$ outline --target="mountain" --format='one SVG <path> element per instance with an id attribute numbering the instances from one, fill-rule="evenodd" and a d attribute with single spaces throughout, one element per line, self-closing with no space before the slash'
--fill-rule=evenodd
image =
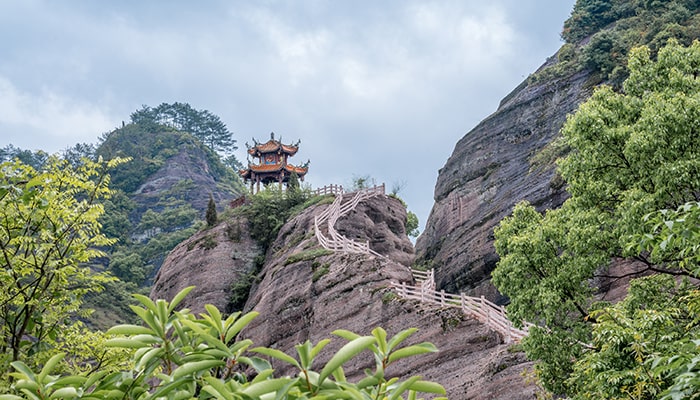
<path id="1" fill-rule="evenodd" d="M 569 151 L 559 139 L 559 132 L 568 115 L 590 96 L 595 85 L 608 84 L 619 90 L 627 74 L 626 57 L 632 46 L 647 45 L 653 54 L 672 37 L 687 45 L 700 36 L 700 3 L 680 0 L 661 2 L 578 0 L 561 34 L 567 42 L 535 72 L 504 98 L 495 112 L 486 118 L 457 142 L 451 155 L 439 172 L 434 191 L 434 203 L 423 233 L 416 241 L 417 263 L 435 268 L 438 287 L 453 292 L 463 291 L 472 295 L 484 295 L 497 302 L 506 302 L 490 283 L 490 273 L 495 267 L 498 257 L 493 246 L 493 229 L 511 210 L 516 203 L 526 199 L 540 211 L 559 207 L 566 198 L 565 183 L 556 172 L 555 161 Z"/>
<path id="2" fill-rule="evenodd" d="M 490 299 L 501 304 L 508 302 L 489 281 L 498 258 L 493 246 L 493 229 L 520 200 L 527 200 L 541 211 L 559 207 L 566 199 L 565 183 L 556 171 L 556 160 L 569 152 L 558 134 L 566 118 L 603 82 L 619 90 L 627 74 L 625 56 L 634 45 L 646 44 L 653 54 L 671 37 L 685 44 L 700 36 L 699 3 L 688 1 L 669 1 L 579 0 L 563 30 L 564 46 L 503 100 L 497 110 L 460 139 L 439 174 L 434 191 L 435 202 L 423 233 L 417 240 L 414 253 L 405 236 L 405 210 L 391 198 L 379 197 L 361 202 L 355 210 L 337 221 L 336 230 L 355 241 L 365 241 L 382 256 L 323 252 L 314 236 L 314 218 L 330 206 L 323 204 L 309 206 L 285 223 L 264 253 L 250 245 L 244 229 L 234 229 L 236 240 L 229 238 L 227 226 L 219 226 L 183 242 L 167 259 L 155 281 L 151 296 L 169 298 L 179 289 L 196 281 L 200 290 L 185 305 L 199 311 L 208 300 L 221 307 L 246 300 L 242 309 L 260 311 L 262 315 L 242 333 L 259 345 L 277 348 L 293 355 L 294 344 L 327 337 L 333 329 L 342 328 L 365 334 L 379 324 L 392 334 L 411 326 L 420 328 L 416 341 L 429 340 L 443 351 L 399 365 L 393 373 L 400 376 L 413 372 L 444 384 L 451 399 L 533 398 L 535 388 L 524 383 L 521 373 L 532 366 L 520 352 L 503 343 L 503 338 L 482 324 L 448 308 L 438 310 L 410 300 L 398 299 L 390 281 L 412 281 L 410 265 L 434 269 L 438 289 Z M 248 225 L 239 215 L 227 221 L 233 227 Z M 366 366 L 361 361 L 351 368 L 355 375 Z M 626 292 L 626 287 L 616 287 L 618 293 Z M 209 258 L 216 266 L 206 265 Z M 615 294 L 613 301 L 625 294 Z"/>
<path id="3" fill-rule="evenodd" d="M 111 172 L 111 185 L 118 193 L 117 197 L 121 202 L 113 201 L 107 205 L 108 213 L 104 229 L 113 236 L 120 238 L 120 242 L 116 249 L 128 252 L 137 251 L 147 269 L 148 276 L 156 272 L 165 256 L 177 243 L 193 234 L 198 228 L 198 222 L 203 220 L 210 195 L 222 210 L 228 202 L 245 191 L 241 182 L 232 169 L 224 165 L 217 154 L 190 134 L 162 125 L 131 123 L 104 136 L 95 154 L 106 159 L 117 157 L 130 157 L 131 161 L 120 166 Z"/>
<path id="4" fill-rule="evenodd" d="M 496 112 L 484 120 L 460 140 L 445 165 L 439 172 L 434 195 L 435 201 L 424 231 L 417 241 L 416 250 L 420 262 L 436 269 L 437 286 L 452 292 L 466 291 L 472 295 L 485 295 L 494 300 L 499 300 L 499 296 L 489 282 L 489 275 L 498 259 L 493 246 L 493 229 L 501 219 L 509 214 L 514 204 L 525 199 L 542 209 L 558 207 L 565 198 L 563 183 L 555 172 L 554 157 L 540 164 L 536 163 L 542 152 L 557 135 L 568 114 L 590 95 L 592 74 L 588 71 L 581 71 L 565 77 L 534 84 L 523 83 L 504 99 Z M 554 56 L 541 69 L 557 62 Z"/>
<path id="5" fill-rule="evenodd" d="M 420 375 L 425 379 L 440 381 L 453 399 L 532 399 L 535 388 L 526 384 L 520 374 L 530 365 L 519 352 L 513 352 L 500 335 L 454 308 L 434 308 L 413 300 L 399 300 L 391 287 L 391 281 L 413 281 L 409 266 L 413 257 L 413 248 L 405 232 L 406 208 L 399 200 L 382 195 L 363 201 L 334 225 L 338 233 L 359 243 L 368 242 L 371 249 L 381 255 L 344 253 L 324 250 L 314 234 L 315 218 L 330 206 L 327 201 L 306 208 L 287 222 L 269 247 L 243 307 L 244 311 L 255 310 L 261 313 L 239 336 L 252 339 L 256 346 L 269 346 L 293 355 L 295 345 L 308 339 L 315 343 L 322 338 L 332 337 L 331 331 L 342 328 L 366 335 L 376 326 L 383 326 L 390 336 L 410 327 L 419 328 L 411 342 L 431 341 L 441 351 L 396 363 L 386 372 L 394 376 Z M 177 291 L 191 284 L 198 286 L 183 301 L 183 306 L 198 313 L 209 302 L 221 308 L 231 303 L 240 282 L 248 279 L 260 250 L 250 238 L 245 217 L 235 214 L 230 219 L 181 243 L 167 258 L 155 280 L 150 298 L 172 298 Z M 345 369 L 348 379 L 357 380 L 372 360 L 361 360 Z M 343 341 L 335 338 L 317 359 L 323 363 L 342 345 Z M 274 365 L 280 374 L 291 373 L 282 366 Z M 349 204 L 351 195 L 345 195 L 344 202 Z"/>

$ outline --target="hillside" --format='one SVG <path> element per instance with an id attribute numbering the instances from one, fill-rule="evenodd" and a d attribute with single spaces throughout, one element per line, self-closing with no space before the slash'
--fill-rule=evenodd
<path id="1" fill-rule="evenodd" d="M 192 135 L 169 126 L 143 119 L 139 122 L 133 122 L 104 135 L 94 152 L 95 157 L 106 159 L 125 157 L 132 159 L 111 171 L 111 186 L 115 192 L 110 200 L 105 201 L 105 214 L 101 220 L 104 232 L 111 237 L 117 238 L 118 242 L 108 250 L 108 257 L 102 259 L 103 266 L 121 280 L 107 285 L 106 292 L 89 296 L 89 302 L 96 310 L 90 322 L 101 328 L 130 318 L 131 312 L 127 306 L 132 300 L 129 293 L 148 289 L 167 254 L 180 242 L 193 235 L 202 227 L 209 198 L 213 198 L 220 211 L 224 210 L 229 201 L 244 192 L 242 183 L 233 170 L 222 162 L 219 155 Z"/>
<path id="2" fill-rule="evenodd" d="M 688 1 L 650 2 L 579 0 L 569 20 L 565 23 L 563 47 L 502 101 L 497 110 L 460 139 L 439 174 L 434 191 L 435 202 L 424 232 L 415 244 L 416 265 L 434 269 L 438 289 L 488 298 L 505 305 L 509 300 L 491 285 L 491 274 L 499 259 L 494 248 L 494 228 L 511 213 L 515 204 L 525 199 L 539 211 L 558 208 L 567 200 L 566 182 L 556 170 L 556 161 L 570 153 L 559 133 L 569 114 L 575 112 L 600 84 L 608 84 L 618 92 L 629 73 L 625 60 L 633 46 L 648 45 L 653 59 L 669 38 L 677 38 L 681 44 L 689 44 L 700 32 L 699 4 Z M 244 332 L 257 343 L 290 351 L 296 343 L 327 336 L 331 330 L 338 327 L 365 332 L 379 324 L 396 333 L 406 323 L 421 328 L 421 339 L 428 339 L 447 351 L 419 365 L 407 365 L 396 374 L 415 369 L 444 384 L 453 398 L 531 398 L 534 388 L 525 386 L 518 372 L 530 366 L 519 353 L 510 354 L 487 327 L 445 310 L 437 313 L 411 302 L 396 299 L 388 284 L 389 279 L 410 280 L 405 260 L 414 259 L 410 246 L 398 245 L 406 234 L 389 227 L 392 238 L 375 230 L 393 226 L 391 219 L 399 215 L 396 209 L 375 199 L 361 204 L 356 212 L 338 221 L 338 230 L 352 239 L 368 240 L 372 249 L 384 254 L 393 253 L 389 261 L 373 256 L 325 254 L 311 236 L 313 217 L 322 211 L 321 205 L 309 208 L 284 225 L 264 257 L 248 297 L 244 310 L 262 310 L 267 317 L 254 323 Z M 628 278 L 636 273 L 635 267 L 617 257 L 610 272 L 617 286 L 611 288 L 604 278 L 596 281 L 599 299 L 618 301 L 626 295 L 630 279 L 617 280 L 615 272 Z M 566 375 L 574 356 L 559 348 L 540 347 L 538 352 L 561 355 L 559 375 Z M 202 278 L 193 270 L 191 276 L 170 274 L 170 278 L 155 283 L 163 288 Z M 187 270 L 182 247 L 162 272 Z M 591 337 L 589 329 L 572 346 L 563 328 L 564 347 L 583 348 Z M 246 269 L 228 276 L 232 287 L 237 285 L 251 269 Z M 453 368 L 454 376 L 444 376 L 445 365 Z M 187 305 L 196 309 L 204 305 L 196 300 Z M 231 254 L 240 255 L 241 251 L 221 246 Z M 151 296 L 167 295 L 163 289 L 157 289 Z M 225 253 L 209 257 L 226 260 Z M 583 323 L 590 326 L 592 321 L 586 314 Z M 379 251 L 380 243 L 394 243 Z M 197 246 L 198 237 L 189 246 Z"/>
<path id="3" fill-rule="evenodd" d="M 242 338 L 251 338 L 256 346 L 267 346 L 293 354 L 295 344 L 327 338 L 333 330 L 341 328 L 365 334 L 378 325 L 384 327 L 390 335 L 412 326 L 420 329 L 411 342 L 431 341 L 439 348 L 440 352 L 397 364 L 387 372 L 393 376 L 406 376 L 418 373 L 424 378 L 438 381 L 446 387 L 451 399 L 523 399 L 532 397 L 534 389 L 524 383 L 521 372 L 528 366 L 521 353 L 511 352 L 501 336 L 482 324 L 453 309 L 433 308 L 412 300 L 400 300 L 390 286 L 390 281 L 412 281 L 409 264 L 413 258 L 413 250 L 405 231 L 406 211 L 401 201 L 382 195 L 360 202 L 355 209 L 339 219 L 335 226 L 339 233 L 359 243 L 368 241 L 370 248 L 383 256 L 325 252 L 314 235 L 314 218 L 328 208 L 328 204 L 310 206 L 286 223 L 270 246 L 243 309 L 259 311 L 261 315 L 241 333 Z M 233 290 L 223 293 L 228 285 L 230 289 L 246 278 L 257 254 L 245 228 L 245 220 L 235 216 L 208 231 L 183 242 L 171 253 L 161 269 L 151 293 L 151 298 L 169 298 L 186 285 L 196 284 L 197 288 L 184 300 L 183 306 L 198 312 L 207 302 L 221 307 L 230 302 Z M 358 380 L 368 360 L 361 360 L 345 369 L 349 379 Z M 333 341 L 328 348 L 338 350 L 340 342 Z M 213 238 L 211 246 L 204 246 L 206 236 Z M 277 365 L 281 374 L 293 372 Z M 322 355 L 318 362 L 327 362 L 327 356 Z M 343 202 L 349 202 L 352 195 L 346 195 Z"/>

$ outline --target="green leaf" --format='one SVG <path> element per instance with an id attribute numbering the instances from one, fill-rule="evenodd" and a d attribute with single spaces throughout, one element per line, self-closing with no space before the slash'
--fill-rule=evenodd
<path id="1" fill-rule="evenodd" d="M 358 389 L 363 389 L 370 386 L 374 386 L 378 384 L 380 382 L 378 378 L 374 376 L 368 376 L 360 380 L 357 384 Z"/>
<path id="2" fill-rule="evenodd" d="M 390 354 L 388 361 L 390 363 L 400 359 L 412 356 L 433 352 L 437 352 L 438 350 L 433 344 L 428 342 L 426 342 L 416 345 L 408 346 L 397 350 Z"/>
<path id="3" fill-rule="evenodd" d="M 341 329 L 332 332 L 332 334 L 340 337 L 345 339 L 349 341 L 359 338 L 361 336 L 353 332 L 347 330 Z"/>
<path id="4" fill-rule="evenodd" d="M 172 313 L 177 306 L 195 287 L 196 286 L 188 286 L 177 293 L 171 301 L 167 310 L 168 314 Z"/>
<path id="5" fill-rule="evenodd" d="M 158 308 L 154 302 L 148 297 L 140 294 L 133 294 L 132 296 L 154 314 L 158 316 Z"/>
<path id="6" fill-rule="evenodd" d="M 37 382 L 43 383 L 46 377 L 64 357 L 65 357 L 66 353 L 58 353 L 51 357 L 46 363 L 39 374 L 37 378 Z"/>
<path id="7" fill-rule="evenodd" d="M 315 358 L 324 347 L 329 343 L 330 343 L 330 339 L 323 339 L 312 348 L 310 355 L 312 359 L 316 359 Z"/>
<path id="8" fill-rule="evenodd" d="M 276 379 L 271 379 L 258 382 L 251 384 L 244 388 L 242 392 L 246 395 L 252 398 L 259 398 L 259 397 L 269 393 L 274 393 L 278 390 L 282 388 L 290 382 L 290 378 L 280 378 Z"/>
<path id="9" fill-rule="evenodd" d="M 419 330 L 416 328 L 408 328 L 398 333 L 391 338 L 388 344 L 389 351 L 393 350 L 397 346 L 413 334 Z"/>
<path id="10" fill-rule="evenodd" d="M 108 347 L 128 348 L 137 349 L 150 346 L 147 344 L 136 340 L 125 338 L 112 338 L 114 339 L 109 339 L 105 342 L 105 346 Z"/>
<path id="11" fill-rule="evenodd" d="M 271 364 L 266 360 L 262 358 L 253 356 L 255 357 L 243 357 L 239 358 L 239 362 L 245 362 L 250 365 L 259 373 L 265 370 L 272 369 Z"/>
<path id="12" fill-rule="evenodd" d="M 37 381 L 36 377 L 32 371 L 24 362 L 20 361 L 15 361 L 10 364 L 16 369 L 14 370 L 16 370 L 21 373 L 25 376 L 30 380 L 33 381 Z"/>
<path id="13" fill-rule="evenodd" d="M 376 339 L 377 346 L 379 350 L 380 354 L 386 355 L 388 351 L 386 337 L 387 339 L 387 334 L 385 330 L 381 327 L 377 327 L 372 330 L 372 334 Z"/>
<path id="14" fill-rule="evenodd" d="M 366 336 L 364 337 L 359 337 L 345 344 L 325 365 L 320 374 L 319 381 L 320 386 L 326 378 L 334 371 L 356 355 L 362 351 L 377 343 L 376 340 L 373 336 Z"/>
<path id="15" fill-rule="evenodd" d="M 253 311 L 248 313 L 237 319 L 231 327 L 227 329 L 225 339 L 225 343 L 229 343 L 234 337 L 236 335 L 245 327 L 255 318 L 259 315 L 259 312 Z"/>
<path id="16" fill-rule="evenodd" d="M 201 361 L 190 362 L 180 366 L 174 371 L 172 375 L 173 379 L 178 379 L 182 377 L 190 375 L 217 367 L 225 365 L 224 361 L 218 360 L 205 360 Z"/>
<path id="17" fill-rule="evenodd" d="M 148 350 L 144 355 L 139 358 L 136 358 L 137 362 L 135 366 L 135 370 L 141 370 L 145 368 L 153 358 L 156 358 L 165 353 L 165 349 L 162 347 L 155 347 Z"/>
<path id="18" fill-rule="evenodd" d="M 65 376 L 58 379 L 52 384 L 57 387 L 66 386 L 74 386 L 83 385 L 87 380 L 87 378 L 83 376 L 71 375 L 73 376 Z"/>
<path id="19" fill-rule="evenodd" d="M 418 380 L 413 383 L 409 386 L 409 390 L 414 390 L 412 391 L 427 393 L 446 394 L 444 387 L 438 383 L 429 381 Z"/>
<path id="20" fill-rule="evenodd" d="M 392 388 L 391 392 L 391 396 L 388 397 L 388 400 L 394 400 L 399 399 L 401 395 L 421 378 L 417 376 L 414 376 L 399 384 L 396 388 Z"/>
<path id="21" fill-rule="evenodd" d="M 221 351 L 228 352 L 229 348 L 218 338 L 213 336 L 201 327 L 198 323 L 183 318 L 179 320 L 185 325 L 191 329 L 202 339 L 206 341 L 208 345 L 215 347 Z"/>
<path id="22" fill-rule="evenodd" d="M 148 334 L 152 334 L 156 333 L 152 329 L 142 326 L 136 325 L 124 324 L 122 325 L 117 325 L 112 327 L 108 329 L 106 333 L 112 335 L 127 335 Z"/>
<path id="23" fill-rule="evenodd" d="M 154 316 L 155 314 L 151 311 L 137 306 L 131 305 L 129 306 L 133 312 L 137 314 L 145 323 L 152 328 L 157 336 L 163 338 L 165 335 L 164 328 L 155 320 Z"/>
<path id="24" fill-rule="evenodd" d="M 220 400 L 234 400 L 234 396 L 230 392 L 230 391 L 223 382 L 219 379 L 215 377 L 207 377 L 204 378 L 208 385 L 203 386 L 202 390 L 214 396 Z"/>
<path id="25" fill-rule="evenodd" d="M 76 388 L 72 387 L 65 387 L 57 390 L 53 392 L 49 398 L 50 399 L 73 399 L 77 397 L 78 397 L 78 392 Z"/>
<path id="26" fill-rule="evenodd" d="M 280 350 L 263 347 L 257 347 L 249 350 L 251 351 L 269 356 L 301 369 L 300 364 L 293 358 Z"/>

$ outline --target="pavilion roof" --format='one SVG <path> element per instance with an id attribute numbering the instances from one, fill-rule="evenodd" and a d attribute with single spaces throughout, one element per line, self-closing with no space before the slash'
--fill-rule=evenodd
<path id="1" fill-rule="evenodd" d="M 260 173 L 275 172 L 281 171 L 283 169 L 291 173 L 294 172 L 298 175 L 301 176 L 305 175 L 308 171 L 308 167 L 295 166 L 290 164 L 278 164 L 250 164 L 248 168 L 238 172 L 245 179 L 249 179 L 252 172 Z"/>
<path id="2" fill-rule="evenodd" d="M 282 144 L 279 140 L 271 139 L 264 143 L 253 146 L 248 149 L 248 153 L 254 156 L 261 154 L 273 153 L 280 152 L 285 153 L 292 156 L 298 152 L 298 146 Z"/>

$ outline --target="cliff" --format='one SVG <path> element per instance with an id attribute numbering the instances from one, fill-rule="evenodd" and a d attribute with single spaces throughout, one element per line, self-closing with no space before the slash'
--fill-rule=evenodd
<path id="1" fill-rule="evenodd" d="M 237 217 L 207 230 L 201 231 L 178 245 L 168 254 L 156 276 L 151 291 L 151 298 L 172 299 L 179 291 L 194 284 L 195 289 L 182 301 L 182 307 L 191 309 L 195 313 L 204 311 L 204 304 L 211 304 L 222 310 L 227 310 L 231 301 L 232 287 L 236 282 L 248 279 L 255 269 L 255 259 L 260 253 L 258 246 L 248 233 L 248 224 L 245 219 Z"/>
<path id="2" fill-rule="evenodd" d="M 409 263 L 413 258 L 413 248 L 405 233 L 405 209 L 400 201 L 386 196 L 378 196 L 362 202 L 351 212 L 340 219 L 335 226 L 338 232 L 356 241 L 368 241 L 371 249 L 383 256 L 324 252 L 313 233 L 315 216 L 329 205 L 311 206 L 285 224 L 267 252 L 264 263 L 250 292 L 244 311 L 256 310 L 262 313 L 240 335 L 259 345 L 273 347 L 294 355 L 294 345 L 310 340 L 315 343 L 324 338 L 332 337 L 331 331 L 341 328 L 368 335 L 375 326 L 382 326 L 391 335 L 410 327 L 417 327 L 420 331 L 410 339 L 412 343 L 430 341 L 440 348 L 440 352 L 406 359 L 392 366 L 388 373 L 394 376 L 418 375 L 443 384 L 452 399 L 532 399 L 535 388 L 525 385 L 521 372 L 528 366 L 522 353 L 512 352 L 499 335 L 480 323 L 463 315 L 459 310 L 433 308 L 414 301 L 400 300 L 390 288 L 390 281 L 412 281 Z M 233 284 L 247 270 L 236 262 L 242 257 L 250 261 L 254 256 L 244 229 L 237 242 L 227 239 L 226 225 L 222 224 L 179 245 L 163 265 L 154 285 L 152 297 L 170 298 L 180 288 L 194 283 L 204 288 L 190 294 L 185 306 L 197 310 L 211 299 L 219 307 L 228 301 L 217 288 Z M 358 379 L 373 360 L 368 358 L 359 360 L 345 369 L 349 379 Z M 318 359 L 323 364 L 345 341 L 336 337 Z M 215 245 L 206 250 L 199 247 L 206 235 L 216 235 Z M 272 362 L 279 373 L 292 373 L 282 365 Z M 219 266 L 210 268 L 208 259 Z"/>
<path id="3" fill-rule="evenodd" d="M 501 219 L 510 213 L 514 204 L 524 199 L 541 209 L 558 207 L 566 197 L 561 179 L 555 174 L 554 160 L 541 156 L 542 151 L 557 135 L 566 118 L 592 92 L 590 72 L 582 71 L 563 78 L 553 79 L 533 84 L 524 82 L 503 100 L 497 110 L 459 140 L 444 167 L 440 169 L 434 193 L 435 202 L 423 232 L 415 244 L 419 263 L 435 268 L 437 287 L 452 292 L 463 292 L 475 296 L 483 295 L 494 301 L 504 300 L 490 283 L 490 273 L 495 267 L 497 257 L 493 244 L 493 229 Z M 556 62 L 556 55 L 541 66 L 541 70 Z M 545 163 L 534 163 L 535 157 L 545 158 Z"/>

